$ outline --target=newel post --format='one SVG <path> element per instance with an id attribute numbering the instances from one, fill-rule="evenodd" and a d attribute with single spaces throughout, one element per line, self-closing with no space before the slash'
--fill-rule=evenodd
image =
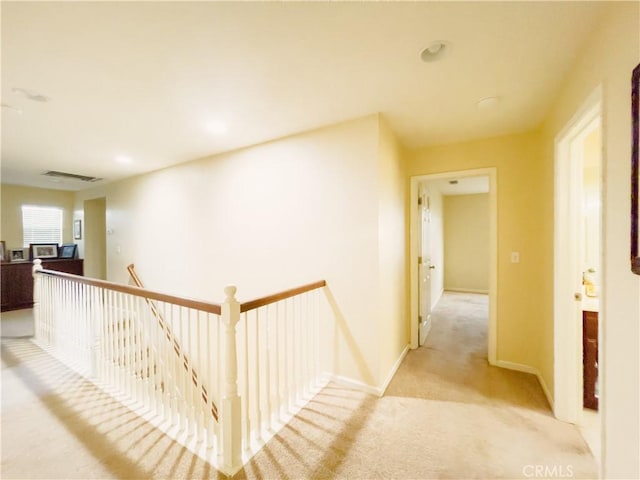
<path id="1" fill-rule="evenodd" d="M 236 338 L 236 326 L 240 319 L 240 305 L 235 296 L 237 289 L 234 285 L 225 287 L 226 298 L 221 307 L 222 320 L 225 327 L 224 346 L 224 389 L 222 393 L 221 412 L 219 419 L 220 423 L 219 427 L 220 437 L 218 444 L 218 458 L 221 469 L 226 473 L 232 475 L 242 466 L 241 441 L 241 400 L 238 394 L 237 380 L 238 376 Z"/>
<path id="2" fill-rule="evenodd" d="M 35 326 L 36 337 L 40 337 L 40 284 L 41 282 L 40 277 L 41 276 L 36 273 L 43 270 L 42 265 L 42 260 L 36 258 L 33 262 L 32 272 L 33 282 L 34 282 L 33 289 L 33 314 Z"/>

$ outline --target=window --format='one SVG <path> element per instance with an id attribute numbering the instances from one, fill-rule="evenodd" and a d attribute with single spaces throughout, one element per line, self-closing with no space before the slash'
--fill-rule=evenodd
<path id="1" fill-rule="evenodd" d="M 22 205 L 23 241 L 23 246 L 28 248 L 31 243 L 53 243 L 62 244 L 62 232 L 63 210 L 60 208 Z"/>

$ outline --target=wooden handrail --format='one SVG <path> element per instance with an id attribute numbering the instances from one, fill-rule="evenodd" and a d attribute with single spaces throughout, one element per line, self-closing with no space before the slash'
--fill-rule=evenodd
<path id="1" fill-rule="evenodd" d="M 326 287 L 326 283 L 325 279 L 320 281 L 291 289 L 278 293 L 243 303 L 240 306 L 240 312 L 242 313 L 273 303 L 320 288 Z"/>
<path id="2" fill-rule="evenodd" d="M 141 287 L 128 285 L 80 276 L 58 271 L 42 269 L 37 271 L 40 273 L 69 279 L 79 283 L 103 288 L 154 300 L 165 302 L 214 314 L 221 315 L 221 305 L 209 302 L 171 295 L 146 289 Z M 242 303 L 240 308 L 242 313 L 304 293 L 326 286 L 326 280 L 316 282 L 291 289 Z"/>
<path id="3" fill-rule="evenodd" d="M 107 281 L 90 278 L 52 270 L 41 269 L 38 273 L 69 279 L 77 283 L 99 287 L 132 295 L 149 299 L 165 302 L 214 314 L 221 315 L 221 305 L 213 303 L 171 295 L 159 292 L 148 290 L 144 288 Z"/>
<path id="4" fill-rule="evenodd" d="M 165 321 L 163 317 L 153 302 L 148 298 L 146 298 L 147 303 L 161 328 L 164 332 L 168 340 L 173 346 L 174 351 L 181 361 L 184 368 L 188 373 L 190 367 L 188 358 L 181 347 L 170 327 Z M 134 264 L 131 264 L 126 267 L 130 275 L 137 287 L 143 288 L 144 286 L 141 280 L 138 276 L 135 270 Z M 205 386 L 201 382 L 200 386 L 202 399 L 209 406 L 209 394 Z M 215 402 L 211 398 L 211 412 L 216 421 L 218 421 L 218 410 Z M 198 375 L 196 369 L 191 367 L 192 382 L 197 389 L 198 386 Z"/>

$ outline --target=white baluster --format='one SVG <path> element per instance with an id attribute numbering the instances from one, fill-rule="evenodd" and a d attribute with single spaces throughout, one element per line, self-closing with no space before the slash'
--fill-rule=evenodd
<path id="1" fill-rule="evenodd" d="M 280 358 L 280 334 L 279 303 L 275 303 L 274 325 L 275 325 L 274 331 L 275 347 L 274 359 L 275 369 L 274 373 L 275 379 L 275 402 L 277 410 L 277 416 L 276 421 L 280 422 L 280 407 L 282 403 L 282 397 L 280 381 L 280 371 L 281 367 Z"/>
<path id="2" fill-rule="evenodd" d="M 219 463 L 226 474 L 234 474 L 241 465 L 241 400 L 238 394 L 237 377 L 238 378 L 236 336 L 236 326 L 240 318 L 240 305 L 235 298 L 236 286 L 228 286 L 224 289 L 226 297 L 222 307 L 222 320 L 225 326 L 225 334 L 224 347 L 225 357 L 224 366 L 225 374 L 224 391 L 221 406 L 220 424 Z"/>
<path id="3" fill-rule="evenodd" d="M 195 414 L 196 430 L 196 437 L 197 441 L 204 441 L 204 415 L 206 412 L 206 404 L 201 399 L 203 388 L 203 381 L 205 377 L 205 363 L 202 358 L 202 341 L 204 338 L 202 337 L 201 318 L 201 312 L 197 310 L 195 312 L 196 325 L 194 342 L 195 340 L 196 350 L 194 360 L 198 366 L 197 377 L 195 388 L 196 393 L 194 399 Z"/>
<path id="4" fill-rule="evenodd" d="M 254 397 L 254 404 L 253 408 L 255 417 L 255 435 L 259 440 L 262 429 L 262 404 L 260 392 L 260 318 L 259 314 L 260 310 L 258 307 L 255 311 L 255 341 L 254 360 L 253 381 L 255 394 Z M 249 328 L 249 324 L 247 322 L 247 329 Z"/>
<path id="5" fill-rule="evenodd" d="M 217 347 L 216 341 L 213 337 L 214 333 L 217 340 L 217 333 L 219 326 L 219 317 L 210 314 L 206 314 L 204 327 L 205 343 L 204 364 L 206 366 L 203 372 L 204 378 L 208 380 L 206 385 L 208 402 L 204 414 L 205 424 L 207 431 L 207 448 L 212 448 L 214 444 L 215 429 L 214 420 L 211 413 L 212 405 L 214 401 L 214 391 L 219 392 L 217 381 L 218 376 L 213 373 L 219 368 L 219 362 L 215 361 L 214 350 L 215 345 L 215 356 L 219 353 Z M 211 322 L 215 322 L 214 326 Z"/>
<path id="6" fill-rule="evenodd" d="M 266 429 L 270 431 L 271 429 L 272 414 L 271 381 L 271 357 L 272 353 L 270 333 L 270 323 L 271 319 L 269 314 L 270 310 L 269 306 L 266 306 L 265 311 L 265 372 L 266 378 L 264 379 L 265 385 L 266 416 Z"/>
<path id="7" fill-rule="evenodd" d="M 243 412 L 244 422 L 243 439 L 245 448 L 249 448 L 251 440 L 251 414 L 250 410 L 252 399 L 250 393 L 250 384 L 249 369 L 250 365 L 249 356 L 249 325 L 247 315 L 249 315 L 245 312 L 242 317 L 242 321 L 241 325 L 244 327 L 243 334 L 243 349 L 244 355 L 242 356 L 243 360 L 243 372 L 241 386 L 242 384 L 242 398 L 244 398 Z"/>
<path id="8" fill-rule="evenodd" d="M 42 335 L 40 297 L 41 283 L 41 275 L 38 274 L 39 271 L 43 270 L 40 259 L 35 259 L 33 263 L 32 274 L 34 284 L 33 291 L 33 314 L 38 340 L 43 341 Z"/>

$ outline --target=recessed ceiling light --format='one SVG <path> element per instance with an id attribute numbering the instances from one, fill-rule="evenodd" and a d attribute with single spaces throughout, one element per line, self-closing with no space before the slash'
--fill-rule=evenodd
<path id="1" fill-rule="evenodd" d="M 494 108 L 498 104 L 500 100 L 500 96 L 490 96 L 492 97 L 487 97 L 480 99 L 477 103 L 477 107 L 480 109 L 489 109 Z"/>
<path id="2" fill-rule="evenodd" d="M 206 124 L 206 130 L 215 135 L 223 135 L 227 133 L 228 133 L 228 127 L 226 123 L 219 121 L 211 121 Z"/>
<path id="3" fill-rule="evenodd" d="M 423 61 L 428 63 L 436 61 L 441 59 L 445 55 L 448 48 L 448 43 L 441 41 L 434 41 L 422 51 L 420 56 Z"/>
<path id="4" fill-rule="evenodd" d="M 124 155 L 116 155 L 114 159 L 117 163 L 124 164 L 128 164 L 132 163 L 132 161 L 131 157 Z"/>

